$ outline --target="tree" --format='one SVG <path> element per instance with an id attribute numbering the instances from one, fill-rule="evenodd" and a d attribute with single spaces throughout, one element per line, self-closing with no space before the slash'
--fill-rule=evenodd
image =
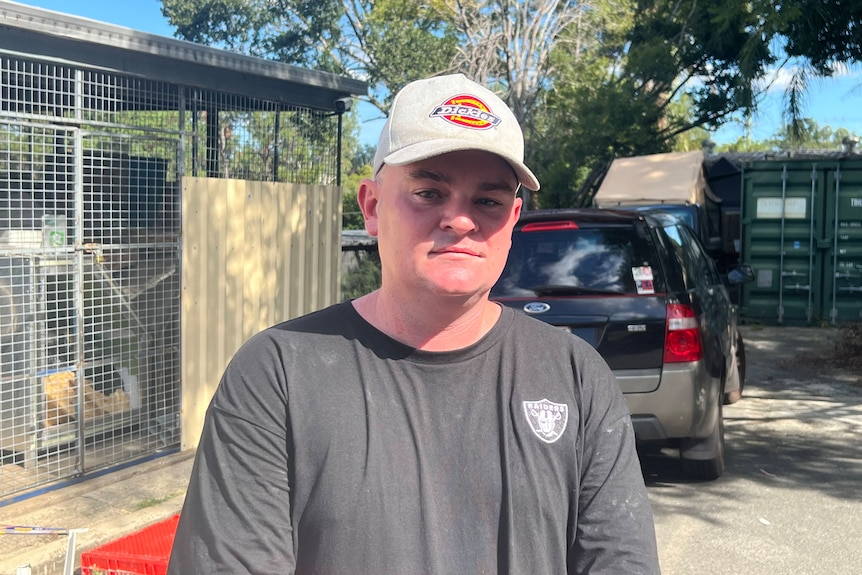
<path id="1" fill-rule="evenodd" d="M 456 40 L 442 9 L 435 1 L 398 0 L 163 0 L 162 13 L 176 29 L 176 36 L 187 40 L 256 56 L 364 79 L 370 83 L 369 101 L 382 111 L 388 109 L 390 95 L 411 80 L 448 70 L 454 56 Z"/>
<path id="2" fill-rule="evenodd" d="M 342 301 L 358 298 L 380 287 L 381 283 L 381 268 L 379 254 L 376 249 L 370 249 L 366 251 L 356 251 L 355 256 L 358 263 L 353 267 L 346 270 L 343 275 L 341 284 L 342 294 Z"/>
<path id="3" fill-rule="evenodd" d="M 446 5 L 454 15 L 452 19 L 460 40 L 454 66 L 476 81 L 500 90 L 522 126 L 529 129 L 531 114 L 542 91 L 551 85 L 553 66 L 550 57 L 551 52 L 562 33 L 581 19 L 589 4 L 572 0 L 497 0 L 489 2 L 446 0 Z"/>
<path id="4" fill-rule="evenodd" d="M 805 139 L 805 99 L 810 78 L 829 78 L 839 69 L 846 65 L 862 61 L 862 0 L 788 0 L 777 5 L 771 2 L 759 2 L 752 5 L 761 22 L 758 29 L 763 36 L 762 41 L 773 53 L 778 69 L 789 68 L 791 79 L 785 92 L 785 119 L 796 140 Z"/>
<path id="5" fill-rule="evenodd" d="M 564 207 L 586 205 L 592 194 L 582 186 L 601 177 L 614 156 L 660 151 L 655 133 L 663 112 L 652 99 L 643 97 L 644 91 L 626 77 L 625 68 L 628 55 L 629 38 L 635 25 L 636 10 L 633 2 L 626 0 L 605 0 L 596 3 L 564 32 L 552 53 L 553 85 L 545 94 L 535 122 L 537 135 L 530 150 L 529 162 L 536 167 L 543 189 L 536 207 Z"/>
<path id="6" fill-rule="evenodd" d="M 842 150 L 848 141 L 858 140 L 858 135 L 845 128 L 841 127 L 834 129 L 830 126 L 820 126 L 814 119 L 806 118 L 799 121 L 804 124 L 801 139 L 798 131 L 787 125 L 778 130 L 770 137 L 764 140 L 753 140 L 743 137 L 734 142 L 717 147 L 718 152 L 776 152 L 798 150 L 816 151 L 823 150 Z"/>
<path id="7" fill-rule="evenodd" d="M 553 57 L 560 64 L 547 97 L 537 155 L 541 181 L 563 187 L 564 192 L 555 191 L 554 196 L 581 205 L 587 203 L 613 157 L 669 151 L 694 130 L 699 135 L 757 107 L 763 92 L 757 89 L 769 70 L 783 62 L 780 41 L 784 34 L 797 34 L 785 43 L 787 50 L 812 55 L 812 64 L 858 57 L 861 12 L 840 16 L 832 4 L 819 12 L 836 39 L 848 40 L 851 48 L 822 51 L 803 24 L 806 9 L 818 9 L 814 0 L 792 0 L 779 6 L 767 0 L 732 0 L 721 3 L 704 3 L 693 0 L 612 0 L 594 5 L 590 15 L 600 36 L 585 35 L 575 27 L 568 31 L 578 42 L 558 42 Z M 850 24 L 850 39 L 840 26 Z"/>
<path id="8" fill-rule="evenodd" d="M 525 127 L 528 156 L 554 205 L 577 205 L 586 203 L 613 157 L 666 151 L 680 146 L 693 147 L 703 133 L 757 107 L 764 89 L 759 87 L 767 72 L 796 58 L 804 63 L 788 96 L 795 118 L 800 118 L 807 74 L 828 74 L 839 63 L 862 57 L 862 0 L 790 0 L 777 4 L 772 0 L 729 0 L 718 4 L 688 0 L 308 0 L 163 0 L 163 11 L 182 38 L 361 78 L 371 83 L 368 99 L 385 115 L 393 93 L 412 79 L 458 70 L 501 93 Z"/>
<path id="9" fill-rule="evenodd" d="M 370 82 L 369 101 L 385 114 L 396 91 L 411 80 L 457 70 L 501 93 L 524 126 L 529 148 L 531 115 L 543 93 L 552 83 L 551 50 L 564 30 L 583 19 L 589 5 L 572 0 L 254 0 L 163 0 L 163 12 L 182 38 L 255 55 L 359 77 Z"/>
<path id="10" fill-rule="evenodd" d="M 818 74 L 831 77 L 837 64 L 862 61 L 862 0 L 792 0 L 781 4 L 776 17 L 781 20 L 777 26 L 779 35 L 785 39 L 784 50 L 789 57 L 804 58 Z"/>
<path id="11" fill-rule="evenodd" d="M 776 149 L 783 150 L 797 149 L 820 150 L 841 150 L 845 139 L 853 135 L 845 128 L 840 128 L 833 130 L 831 126 L 819 126 L 817 122 L 810 118 L 805 118 L 798 121 L 802 124 L 801 128 L 790 125 L 783 126 L 773 137 L 770 142 Z"/>

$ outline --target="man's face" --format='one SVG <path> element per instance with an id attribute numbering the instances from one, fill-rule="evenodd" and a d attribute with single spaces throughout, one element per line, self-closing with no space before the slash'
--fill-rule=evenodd
<path id="1" fill-rule="evenodd" d="M 359 202 L 366 219 L 366 228 L 371 235 L 377 236 L 382 265 L 384 290 L 413 292 L 418 297 L 424 295 L 471 296 L 486 294 L 497 280 L 505 264 L 511 243 L 512 229 L 519 216 L 522 200 L 516 197 L 517 179 L 509 164 L 494 154 L 478 151 L 459 151 L 403 166 L 384 166 L 375 181 L 365 180 L 359 189 Z"/>

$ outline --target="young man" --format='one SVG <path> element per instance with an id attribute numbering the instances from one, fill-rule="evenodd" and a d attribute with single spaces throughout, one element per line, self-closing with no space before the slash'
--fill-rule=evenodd
<path id="1" fill-rule="evenodd" d="M 459 74 L 412 82 L 396 96 L 374 159 L 374 179 L 361 182 L 358 197 L 369 233 L 377 237 L 382 265 L 382 288 L 365 296 L 270 328 L 248 341 L 230 362 L 210 407 L 176 537 L 169 572 L 174 575 L 230 573 L 382 575 L 465 574 L 659 573 L 653 522 L 636 453 L 629 415 L 618 385 L 601 357 L 587 344 L 569 334 L 489 301 L 488 294 L 503 269 L 520 209 L 519 184 L 537 191 L 539 183 L 523 162 L 523 136 L 513 114 L 497 96 Z"/>

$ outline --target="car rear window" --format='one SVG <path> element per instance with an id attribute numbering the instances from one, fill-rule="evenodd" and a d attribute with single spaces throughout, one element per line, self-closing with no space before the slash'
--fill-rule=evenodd
<path id="1" fill-rule="evenodd" d="M 634 226 L 612 226 L 538 231 L 516 231 L 513 235 L 513 244 L 503 273 L 491 292 L 491 297 L 516 297 L 617 294 L 622 295 L 645 295 L 665 290 L 651 240 L 645 231 L 640 234 Z"/>

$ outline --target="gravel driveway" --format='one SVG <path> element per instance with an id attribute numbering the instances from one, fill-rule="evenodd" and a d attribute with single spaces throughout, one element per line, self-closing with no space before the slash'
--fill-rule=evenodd
<path id="1" fill-rule="evenodd" d="M 644 456 L 644 471 L 655 515 L 661 562 L 664 575 L 862 574 L 862 373 L 833 367 L 832 349 L 840 330 L 831 328 L 761 327 L 742 326 L 749 366 L 743 400 L 725 408 L 727 451 L 727 472 L 714 482 L 695 482 L 682 475 L 677 455 L 671 452 Z"/>

